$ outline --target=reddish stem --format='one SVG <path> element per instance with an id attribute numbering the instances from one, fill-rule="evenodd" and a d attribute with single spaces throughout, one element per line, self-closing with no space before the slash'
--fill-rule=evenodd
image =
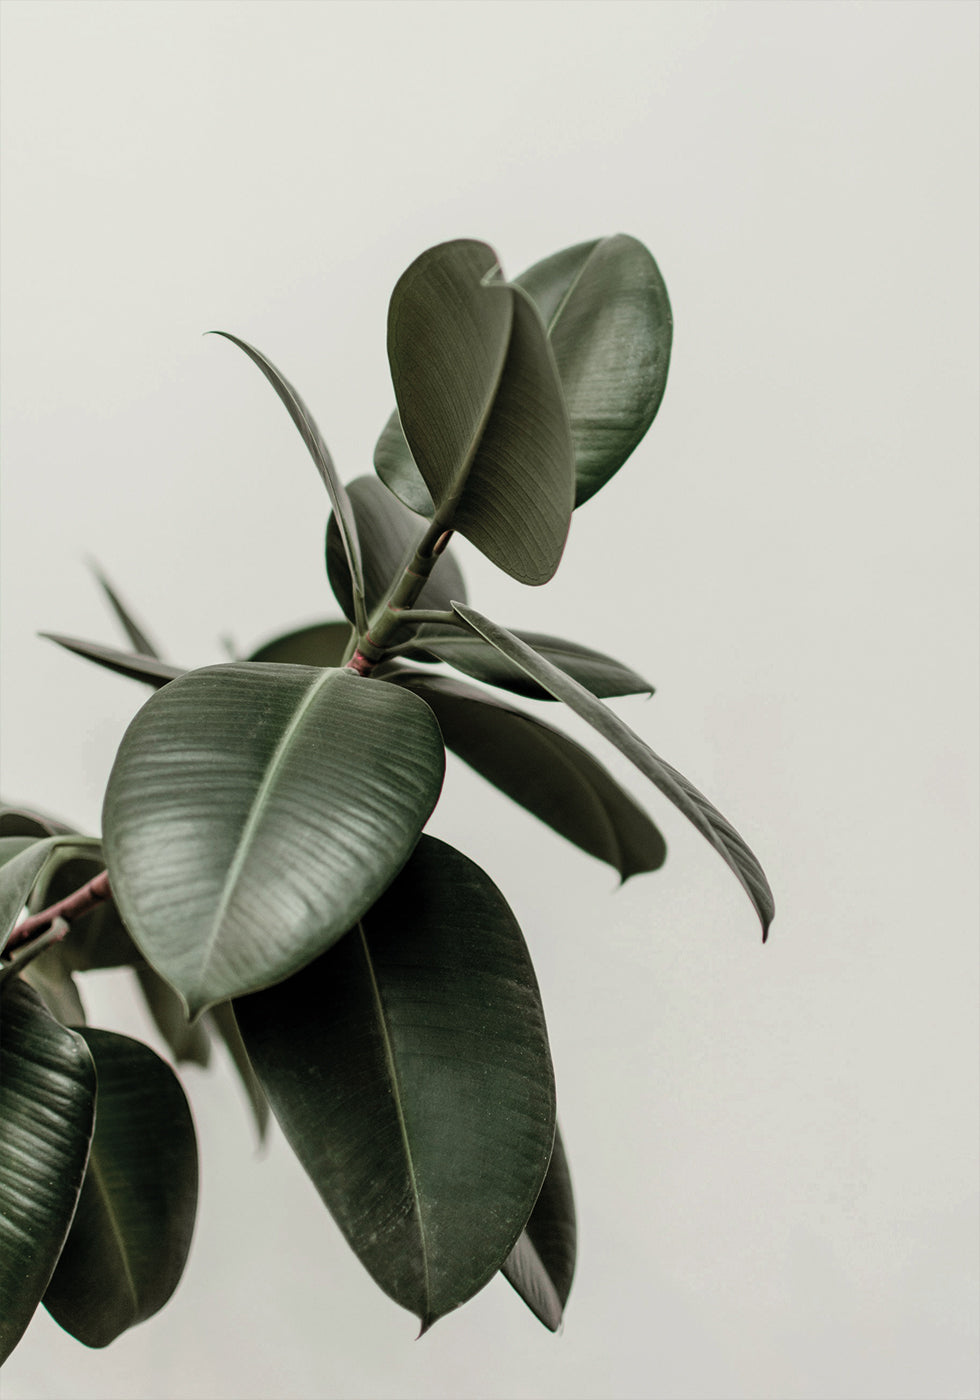
<path id="1" fill-rule="evenodd" d="M 86 914 L 112 896 L 107 871 L 103 871 L 83 886 L 65 898 L 23 921 L 13 929 L 6 945 L 7 949 L 19 946 L 48 929 L 55 919 L 61 918 L 70 923 Z"/>

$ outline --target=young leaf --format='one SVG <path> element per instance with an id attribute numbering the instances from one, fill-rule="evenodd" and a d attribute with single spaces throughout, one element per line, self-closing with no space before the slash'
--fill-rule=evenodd
<path id="1" fill-rule="evenodd" d="M 547 1175 L 525 1230 L 500 1271 L 543 1324 L 554 1332 L 558 1329 L 571 1287 L 576 1257 L 576 1227 L 574 1202 L 566 1157 L 559 1132 L 556 1127 L 554 1149 Z"/>
<path id="2" fill-rule="evenodd" d="M 206 1017 L 223 1041 L 240 1078 L 254 1118 L 260 1143 L 266 1138 L 270 1113 L 268 1101 L 253 1068 L 239 1030 L 231 1002 L 223 1002 L 214 1006 L 206 1013 Z"/>
<path id="3" fill-rule="evenodd" d="M 345 622 L 327 622 L 308 626 L 277 637 L 259 647 L 247 659 L 254 662 L 290 664 L 323 667 L 337 667 L 342 664 L 347 645 L 351 635 L 351 626 Z"/>
<path id="4" fill-rule="evenodd" d="M 514 280 L 533 298 L 546 326 L 569 412 L 576 465 L 576 507 L 586 501 L 612 477 L 642 439 L 658 410 L 666 384 L 672 337 L 672 318 L 666 288 L 655 261 L 645 247 L 634 238 L 620 234 L 572 247 L 541 261 Z"/>
<path id="5" fill-rule="evenodd" d="M 494 250 L 473 240 L 459 240 L 427 250 L 405 271 L 392 294 L 388 322 L 388 352 L 401 426 L 441 524 L 462 534 L 498 566 L 522 583 L 542 584 L 553 576 L 564 548 L 574 499 L 574 460 L 565 403 L 543 324 L 529 297 L 522 290 L 501 282 Z"/>
<path id="6" fill-rule="evenodd" d="M 283 979 L 325 950 L 373 903 L 407 859 L 438 796 L 444 772 L 444 748 L 431 710 L 415 696 L 345 670 L 239 663 L 190 672 L 149 699 L 124 736 L 111 773 L 104 808 L 104 844 L 112 891 L 125 923 L 148 962 L 179 992 L 192 1016 L 216 1003 Z"/>
<path id="7" fill-rule="evenodd" d="M 547 1170 L 554 1134 L 554 1088 L 543 1013 L 527 949 L 512 913 L 486 874 L 454 849 L 425 836 L 400 875 L 352 933 L 290 981 L 235 1003 L 242 1035 L 285 1134 L 352 1247 L 379 1285 L 427 1327 L 476 1293 L 504 1263 L 527 1220 Z"/>
<path id="8" fill-rule="evenodd" d="M 354 479 L 348 486 L 362 552 L 366 604 L 369 616 L 385 601 L 391 588 L 406 565 L 412 558 L 421 538 L 421 527 L 418 518 L 388 491 L 376 476 L 367 475 Z M 465 585 L 458 565 L 447 548 L 437 560 L 415 606 L 435 610 L 447 610 L 453 597 L 465 600 Z M 334 594 L 349 620 L 354 622 L 351 584 L 336 518 L 331 514 L 327 529 L 326 544 L 327 571 Z"/>
<path id="9" fill-rule="evenodd" d="M 61 1326 L 89 1347 L 104 1347 L 127 1329 L 153 1315 L 169 1300 L 184 1270 L 194 1225 L 198 1187 L 198 1162 L 194 1127 L 184 1093 L 171 1068 L 144 1044 L 112 1032 L 87 1028 L 79 1032 L 91 1052 L 98 1074 L 97 1115 L 88 1168 L 72 1225 L 44 1297 L 44 1305 Z"/>
<path id="10" fill-rule="evenodd" d="M 433 709 L 447 746 L 494 785 L 577 846 L 616 869 L 624 882 L 631 875 L 660 868 L 666 857 L 666 847 L 662 835 L 638 805 L 587 750 L 548 725 L 490 695 L 450 679 L 408 672 L 394 675 L 392 681 L 420 695 Z"/>
<path id="11" fill-rule="evenodd" d="M 352 509 L 345 489 L 337 473 L 329 451 L 310 412 L 297 392 L 272 363 L 260 351 L 230 333 L 219 331 L 211 333 L 224 337 L 240 348 L 258 367 L 272 385 L 296 426 L 323 480 L 333 509 L 338 518 L 347 562 L 354 585 L 354 593 L 361 606 L 364 593 L 360 552 Z M 359 629 L 365 625 L 359 617 L 358 623 Z"/>
<path id="12" fill-rule="evenodd" d="M 464 623 L 490 643 L 594 727 L 640 769 L 648 778 L 692 823 L 716 849 L 742 884 L 759 915 L 765 942 L 774 911 L 773 896 L 764 873 L 756 857 L 734 828 L 690 782 L 657 755 L 605 705 L 565 672 L 553 665 L 514 635 L 464 604 L 454 604 L 454 609 Z"/>
<path id="13" fill-rule="evenodd" d="M 54 1270 L 77 1205 L 94 1124 L 96 1076 L 92 1058 L 81 1035 L 60 1025 L 44 1008 L 37 993 L 16 976 L 5 985 L 2 998 L 3 1035 L 0 1041 L 0 1363 L 6 1360 L 27 1327 Z"/>
<path id="14" fill-rule="evenodd" d="M 160 652 L 137 622 L 128 608 L 97 566 L 93 566 L 93 571 L 134 651 L 144 656 L 159 658 Z"/>
<path id="15" fill-rule="evenodd" d="M 52 633 L 42 633 L 41 636 L 80 656 L 123 676 L 139 680 L 159 688 L 184 673 L 182 669 L 148 655 L 124 652 L 117 649 Z"/>

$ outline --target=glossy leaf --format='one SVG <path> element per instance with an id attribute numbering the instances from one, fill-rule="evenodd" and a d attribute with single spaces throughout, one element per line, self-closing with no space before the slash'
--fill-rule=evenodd
<path id="1" fill-rule="evenodd" d="M 327 949 L 370 906 L 406 861 L 439 794 L 444 768 L 443 742 L 431 710 L 415 696 L 344 670 L 238 663 L 190 672 L 149 699 L 123 738 L 108 784 L 104 813 L 104 844 L 112 891 L 124 921 L 144 956 L 183 997 L 192 1017 L 210 1005 L 281 980 Z"/>
<path id="2" fill-rule="evenodd" d="M 301 436 L 323 480 L 334 512 L 338 518 L 350 575 L 354 583 L 354 591 L 362 600 L 364 592 L 360 554 L 352 508 L 345 489 L 336 471 L 332 458 L 312 415 L 295 389 L 272 363 L 257 349 L 230 333 L 218 331 L 212 333 L 224 337 L 240 348 L 258 367 L 273 387 L 286 408 Z"/>
<path id="3" fill-rule="evenodd" d="M 773 896 L 764 873 L 757 859 L 735 829 L 687 779 L 658 756 L 612 711 L 570 676 L 539 655 L 518 638 L 466 605 L 454 604 L 454 610 L 472 630 L 483 637 L 589 723 L 620 750 L 692 823 L 719 853 L 742 884 L 759 915 L 765 941 L 774 912 Z"/>
<path id="4" fill-rule="evenodd" d="M 92 661 L 118 674 L 144 682 L 159 689 L 183 673 L 183 669 L 151 656 L 128 652 L 58 634 L 42 633 L 41 636 L 84 658 Z"/>
<path id="5" fill-rule="evenodd" d="M 392 586 L 412 557 L 420 541 L 422 529 L 418 518 L 386 489 L 376 476 L 366 475 L 353 480 L 348 487 L 362 553 L 366 604 L 369 615 L 384 602 Z M 459 567 L 450 551 L 446 550 L 438 559 L 415 604 L 418 608 L 447 610 L 453 597 L 465 601 L 465 587 Z M 327 526 L 326 547 L 327 571 L 334 594 L 349 620 L 354 621 L 352 588 L 336 520 L 332 514 Z"/>
<path id="6" fill-rule="evenodd" d="M 112 608 L 115 615 L 127 637 L 134 652 L 144 656 L 159 658 L 160 652 L 136 620 L 129 609 L 98 567 L 93 566 L 96 577 Z"/>
<path id="7" fill-rule="evenodd" d="M 571 1182 L 560 1132 L 556 1129 L 554 1149 L 547 1175 L 525 1230 L 500 1271 L 543 1324 L 554 1332 L 558 1329 L 571 1288 L 576 1256 L 576 1222 Z"/>
<path id="8" fill-rule="evenodd" d="M 427 624 L 418 629 L 414 645 L 405 649 L 403 654 L 414 659 L 422 659 L 425 653 L 474 678 L 528 698 L 551 701 L 556 697 L 478 635 Z M 603 698 L 636 694 L 653 694 L 653 687 L 630 668 L 608 656 L 575 643 L 535 632 L 518 631 L 513 634 L 577 680 L 595 695 Z"/>
<path id="9" fill-rule="evenodd" d="M 260 1142 L 266 1138 L 270 1113 L 268 1101 L 255 1073 L 243 1042 L 231 1002 L 224 1002 L 216 1005 L 207 1012 L 206 1018 L 223 1041 L 242 1083 L 256 1126 Z"/>
<path id="10" fill-rule="evenodd" d="M 259 647 L 247 659 L 254 662 L 289 664 L 323 667 L 339 667 L 343 662 L 348 642 L 351 636 L 351 629 L 348 623 L 339 621 L 314 624 L 277 637 Z"/>
<path id="11" fill-rule="evenodd" d="M 534 299 L 546 327 L 569 410 L 576 465 L 576 507 L 586 501 L 612 477 L 642 439 L 658 410 L 666 384 L 672 337 L 672 318 L 666 288 L 655 261 L 641 242 L 621 234 L 574 246 L 545 259 L 514 280 Z"/>
<path id="12" fill-rule="evenodd" d="M 476 1293 L 504 1263 L 530 1214 L 551 1158 L 554 1129 L 553 1082 L 543 1014 L 527 949 L 512 913 L 484 871 L 446 845 L 424 836 L 407 866 L 358 927 L 315 963 L 286 983 L 235 1004 L 242 1035 L 284 1132 L 352 1247 L 381 1287 L 428 1326 Z"/>
<path id="13" fill-rule="evenodd" d="M 153 1315 L 169 1300 L 183 1272 L 194 1226 L 198 1186 L 197 1146 L 192 1119 L 182 1088 L 170 1067 L 144 1044 L 113 1032 L 86 1028 L 80 1031 L 95 1061 L 98 1077 L 96 1129 L 78 1207 L 60 1258 L 43 1299 L 46 1307 L 61 1326 L 89 1347 L 104 1347 L 127 1329 Z"/>
<path id="14" fill-rule="evenodd" d="M 194 1063 L 206 1068 L 210 1061 L 211 1042 L 203 1021 L 189 1022 L 185 1008 L 178 995 L 148 964 L 141 962 L 134 969 L 144 999 L 153 1021 L 172 1054 L 176 1063 Z"/>
<path id="15" fill-rule="evenodd" d="M 3 1035 L 0 1039 L 0 1363 L 7 1358 L 28 1325 L 52 1275 L 75 1212 L 87 1160 L 94 1121 L 96 1078 L 93 1060 L 81 1035 L 60 1025 L 44 1008 L 37 994 L 17 976 L 4 987 L 2 1002 Z"/>
<path id="16" fill-rule="evenodd" d="M 623 880 L 635 874 L 661 867 L 667 854 L 663 837 L 641 808 L 588 751 L 558 731 L 518 709 L 480 691 L 450 679 L 409 673 L 395 677 L 396 683 L 421 696 L 432 707 L 447 746 L 494 785 L 577 846 L 616 869 Z"/>
<path id="17" fill-rule="evenodd" d="M 522 290 L 501 282 L 494 250 L 473 240 L 459 240 L 429 249 L 405 271 L 392 294 L 388 322 L 388 350 L 401 427 L 442 526 L 456 529 L 509 575 L 526 584 L 542 584 L 553 576 L 564 548 L 574 497 L 574 460 L 565 403 L 544 328 L 530 298 Z"/>

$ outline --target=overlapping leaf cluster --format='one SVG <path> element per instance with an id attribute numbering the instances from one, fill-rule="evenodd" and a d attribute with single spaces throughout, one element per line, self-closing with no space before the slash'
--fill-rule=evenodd
<path id="1" fill-rule="evenodd" d="M 270 1109 L 358 1257 L 384 1290 L 428 1327 L 502 1272 L 548 1328 L 558 1327 L 574 1273 L 575 1227 L 569 1172 L 556 1121 L 554 1081 L 543 1009 L 524 935 L 497 887 L 466 855 L 422 833 L 443 784 L 446 747 L 566 838 L 628 877 L 661 866 L 666 845 L 652 820 L 592 754 L 514 699 L 566 703 L 624 755 L 693 822 L 733 869 L 768 927 L 772 898 L 758 862 L 727 820 L 603 702 L 652 688 L 628 666 L 572 641 L 500 627 L 470 606 L 449 539 L 458 533 L 520 583 L 544 584 L 558 568 L 574 510 L 610 480 L 646 432 L 663 396 L 671 338 L 671 312 L 656 263 L 636 240 L 618 235 L 564 250 L 508 283 L 488 246 L 464 239 L 425 252 L 400 279 L 389 306 L 388 349 L 397 405 L 375 449 L 375 473 L 342 485 L 318 427 L 296 390 L 258 350 L 229 335 L 267 377 L 297 426 L 330 495 L 325 567 L 343 617 L 277 637 L 242 660 L 188 672 L 164 660 L 105 579 L 102 584 L 130 642 L 128 651 L 56 636 L 61 645 L 156 690 L 127 730 L 108 781 L 101 841 L 19 808 L 0 812 L 0 932 L 4 1059 L 0 1095 L 0 1356 L 15 1346 L 39 1301 L 82 1342 L 100 1347 L 165 1304 L 184 1269 L 196 1208 L 197 1152 L 189 1110 L 175 1070 L 138 1041 L 87 1026 L 75 976 L 106 966 L 130 966 L 175 1063 L 207 1063 L 214 1035 L 232 1052 L 263 1134 Z M 112 897 L 67 927 L 57 905 L 106 870 Z M 18 932 L 23 911 L 53 911 L 49 926 L 28 938 Z"/>

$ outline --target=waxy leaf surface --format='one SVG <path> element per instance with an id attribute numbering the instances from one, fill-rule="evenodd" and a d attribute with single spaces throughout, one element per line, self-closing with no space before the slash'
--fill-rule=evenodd
<path id="1" fill-rule="evenodd" d="M 576 1221 L 570 1175 L 560 1133 L 556 1128 L 554 1150 L 546 1178 L 527 1225 L 501 1272 L 544 1325 L 553 1331 L 557 1330 L 570 1292 L 576 1257 Z"/>
<path id="2" fill-rule="evenodd" d="M 487 875 L 454 849 L 425 836 L 401 874 L 355 928 L 323 957 L 287 982 L 235 1004 L 243 1038 L 284 1132 L 358 1257 L 383 1289 L 421 1319 L 424 1329 L 472 1296 L 497 1272 L 512 1250 L 532 1210 L 550 1161 L 554 1132 L 554 1089 L 544 1018 L 527 949 L 512 913 Z"/>
<path id="3" fill-rule="evenodd" d="M 357 677 L 348 670 L 236 663 L 188 673 L 153 696 L 134 719 L 121 744 L 108 784 L 104 812 L 104 845 L 112 891 L 126 925 L 145 957 L 183 997 L 192 1017 L 210 1005 L 281 980 L 327 949 L 371 905 L 406 861 L 438 796 L 444 769 L 444 749 L 436 721 L 423 701 L 386 684 Z"/>
<path id="4" fill-rule="evenodd" d="M 92 1058 L 81 1035 L 62 1026 L 48 1014 L 36 993 L 16 976 L 4 988 L 0 1008 L 3 1024 L 0 1042 L 0 1364 L 8 1357 L 30 1321 L 54 1271 L 78 1202 L 94 1124 L 96 1073 Z"/>
<path id="5" fill-rule="evenodd" d="M 98 1075 L 96 1126 L 77 1211 L 44 1298 L 45 1306 L 60 1325 L 89 1347 L 104 1347 L 127 1329 L 153 1315 L 168 1301 L 183 1273 L 195 1221 L 198 1185 L 197 1147 L 192 1118 L 182 1088 L 170 1067 L 144 1044 L 113 1032 L 86 1028 L 79 1032 L 90 1050 Z"/>

